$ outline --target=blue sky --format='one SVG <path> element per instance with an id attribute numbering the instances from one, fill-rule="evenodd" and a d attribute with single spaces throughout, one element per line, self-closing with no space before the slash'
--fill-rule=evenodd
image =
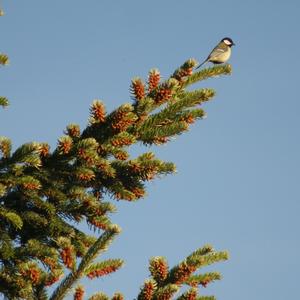
<path id="1" fill-rule="evenodd" d="M 247 300 L 297 298 L 300 261 L 299 179 L 300 165 L 298 73 L 300 63 L 296 55 L 299 51 L 299 1 L 240 1 L 236 0 L 220 1 L 135 1 L 69 1 L 31 1 L 1 1 L 7 15 L 1 18 L 1 51 L 10 55 L 10 67 L 0 69 L 1 94 L 10 98 L 11 107 L 0 111 L 0 134 L 12 138 L 15 147 L 27 141 L 48 141 L 54 148 L 66 125 L 72 122 L 80 124 L 82 128 L 87 124 L 89 106 L 95 97 L 105 101 L 108 111 L 130 100 L 129 86 L 132 76 L 146 77 L 150 68 L 157 67 L 165 78 L 186 59 L 194 57 L 201 62 L 221 38 L 229 35 L 236 43 L 230 62 L 233 68 L 233 76 L 207 80 L 196 87 L 214 87 L 217 92 L 216 98 L 205 106 L 208 118 L 193 126 L 191 131 L 166 146 L 151 149 L 161 158 L 177 163 L 178 173 L 149 184 L 147 198 L 136 203 L 118 202 L 119 212 L 113 218 L 124 230 L 106 256 L 124 258 L 127 264 L 121 271 L 103 279 L 86 282 L 90 294 L 100 289 L 110 295 L 115 291 L 122 291 L 128 300 L 136 297 L 140 286 L 148 275 L 148 260 L 151 256 L 162 255 L 168 258 L 170 265 L 175 264 L 196 248 L 206 243 L 212 243 L 217 250 L 228 249 L 231 255 L 229 262 L 214 265 L 211 269 L 220 270 L 225 278 L 203 290 L 203 294 L 215 294 L 218 299 Z"/>

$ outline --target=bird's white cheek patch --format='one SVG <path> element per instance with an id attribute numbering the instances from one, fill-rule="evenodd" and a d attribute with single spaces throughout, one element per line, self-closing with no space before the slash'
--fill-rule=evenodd
<path id="1" fill-rule="evenodd" d="M 224 42 L 226 45 L 231 45 L 231 42 L 229 40 L 225 39 Z"/>

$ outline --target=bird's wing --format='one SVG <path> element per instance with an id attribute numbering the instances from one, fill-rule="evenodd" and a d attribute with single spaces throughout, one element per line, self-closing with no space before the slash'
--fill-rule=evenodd
<path id="1" fill-rule="evenodd" d="M 212 58 L 216 58 L 223 55 L 226 50 L 218 47 L 215 47 L 209 55 L 208 58 L 208 60 Z"/>

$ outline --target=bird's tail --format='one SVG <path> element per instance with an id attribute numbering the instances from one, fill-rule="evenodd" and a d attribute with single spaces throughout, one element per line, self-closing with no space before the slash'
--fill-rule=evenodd
<path id="1" fill-rule="evenodd" d="M 208 61 L 206 59 L 205 61 L 201 63 L 201 64 L 196 67 L 196 69 L 198 69 Z"/>

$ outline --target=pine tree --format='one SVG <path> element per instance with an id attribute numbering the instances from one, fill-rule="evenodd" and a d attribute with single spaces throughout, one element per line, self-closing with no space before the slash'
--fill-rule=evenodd
<path id="1" fill-rule="evenodd" d="M 47 143 L 30 142 L 22 145 L 13 152 L 10 138 L 0 136 L 0 293 L 9 299 L 45 299 L 57 300 L 62 299 L 73 290 L 75 300 L 83 299 L 86 291 L 83 286 L 77 285 L 82 277 L 93 279 L 111 274 L 122 267 L 123 259 L 113 258 L 94 262 L 102 253 L 108 250 L 109 246 L 121 231 L 120 227 L 111 221 L 110 215 L 118 210 L 112 199 L 133 202 L 145 197 L 145 184 L 159 176 L 174 173 L 175 165 L 171 162 L 162 161 L 151 152 L 144 153 L 132 159 L 128 152 L 129 147 L 137 143 L 151 146 L 166 144 L 173 137 L 188 131 L 192 123 L 205 117 L 202 105 L 215 95 L 215 90 L 207 88 L 189 89 L 192 85 L 208 78 L 231 73 L 231 67 L 227 64 L 204 69 L 193 74 L 193 70 L 197 63 L 194 59 L 189 59 L 166 80 L 161 80 L 160 72 L 156 69 L 151 69 L 146 81 L 136 77 L 132 80 L 130 89 L 132 98 L 131 102 L 124 104 L 108 114 L 102 101 L 94 100 L 90 108 L 90 118 L 86 127 L 82 131 L 77 124 L 69 124 L 52 151 Z M 197 300 L 214 299 L 214 296 L 200 296 L 198 288 L 222 277 L 218 272 L 201 273 L 197 272 L 203 267 L 228 258 L 227 251 L 215 251 L 211 245 L 206 245 L 195 251 L 173 267 L 169 267 L 165 257 L 150 258 L 149 265 L 150 276 L 142 285 L 137 298 L 141 300 L 167 300 L 171 298 Z M 100 292 L 88 298 L 91 300 L 104 299 L 122 300 L 124 295 L 117 293 L 110 297 Z M 97 237 L 78 228 L 80 222 L 85 222 L 99 233 Z M 54 284 L 58 284 L 51 296 L 47 295 L 47 288 Z M 1 65 L 7 64 L 9 58 L 1 53 L 0 60 Z M 1 97 L 1 105 L 7 105 L 7 98 Z M 183 286 L 189 287 L 180 293 Z"/>

